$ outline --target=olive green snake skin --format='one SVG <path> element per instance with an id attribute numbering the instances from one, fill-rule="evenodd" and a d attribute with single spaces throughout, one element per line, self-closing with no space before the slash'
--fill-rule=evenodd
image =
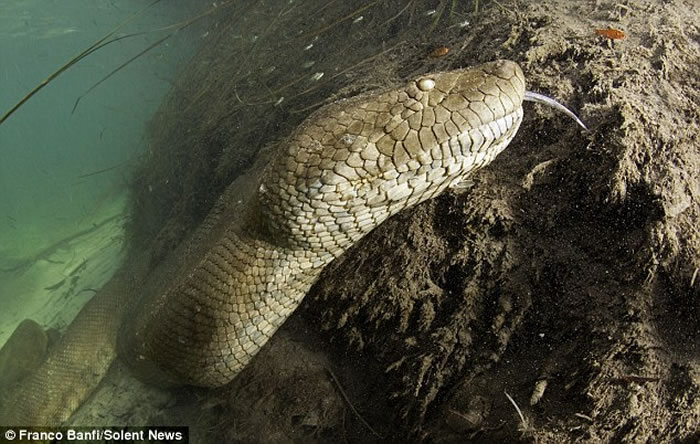
<path id="1" fill-rule="evenodd" d="M 194 237 L 176 252 L 176 273 L 167 270 L 144 277 L 122 270 L 83 309 L 43 365 L 9 393 L 0 416 L 0 424 L 53 425 L 64 422 L 95 387 L 117 354 L 143 379 L 163 385 L 222 386 L 233 379 L 293 312 L 325 266 L 393 214 L 433 197 L 465 180 L 473 171 L 490 163 L 513 139 L 522 120 L 525 89 L 524 74 L 514 62 L 499 61 L 468 69 L 424 75 L 398 88 L 339 101 L 323 107 L 304 121 L 276 150 L 262 172 L 243 186 L 231 186 Z"/>

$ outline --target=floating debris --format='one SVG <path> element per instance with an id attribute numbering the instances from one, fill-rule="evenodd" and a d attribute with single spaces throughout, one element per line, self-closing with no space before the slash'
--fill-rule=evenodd
<path id="1" fill-rule="evenodd" d="M 610 28 L 605 29 L 595 29 L 594 32 L 595 35 L 602 36 L 611 40 L 618 40 L 626 38 L 626 34 L 621 30 Z"/>
<path id="2" fill-rule="evenodd" d="M 439 58 L 444 56 L 449 53 L 450 49 L 448 47 L 442 46 L 441 47 L 437 47 L 432 50 L 428 55 L 432 58 Z"/>

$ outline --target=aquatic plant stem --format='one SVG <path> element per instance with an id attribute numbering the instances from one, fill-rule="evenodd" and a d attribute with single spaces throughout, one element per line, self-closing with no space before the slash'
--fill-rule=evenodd
<path id="1" fill-rule="evenodd" d="M 86 49 L 68 61 L 36 86 L 4 114 L 0 118 L 0 125 L 4 122 L 32 97 L 56 78 L 72 66 L 101 46 L 104 42 L 129 23 L 144 13 L 156 4 L 161 0 L 155 0 L 148 5 L 122 22 Z"/>

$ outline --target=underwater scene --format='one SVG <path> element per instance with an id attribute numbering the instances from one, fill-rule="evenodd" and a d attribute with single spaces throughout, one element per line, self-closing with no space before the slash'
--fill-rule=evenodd
<path id="1" fill-rule="evenodd" d="M 700 438 L 700 150 L 699 12 L 689 1 L 366 0 L 349 2 L 308 0 L 135 1 L 9 0 L 0 3 L 0 442 L 384 443 L 597 442 L 694 443 Z"/>

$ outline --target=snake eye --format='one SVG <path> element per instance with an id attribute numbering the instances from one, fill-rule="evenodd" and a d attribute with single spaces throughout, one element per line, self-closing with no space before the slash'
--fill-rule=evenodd
<path id="1" fill-rule="evenodd" d="M 435 81 L 432 79 L 428 78 L 424 78 L 417 81 L 417 85 L 420 90 L 424 91 L 428 91 L 432 90 L 435 86 Z"/>

